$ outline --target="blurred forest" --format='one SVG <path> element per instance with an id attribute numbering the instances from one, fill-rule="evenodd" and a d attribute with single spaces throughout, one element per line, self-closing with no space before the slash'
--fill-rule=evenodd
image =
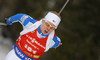
<path id="1" fill-rule="evenodd" d="M 62 41 L 62 45 L 56 49 L 51 49 L 43 55 L 40 59 L 41 60 L 100 60 L 100 40 L 100 16 L 99 18 L 100 10 L 100 0 L 70 0 L 69 2 L 61 14 L 62 20 L 57 30 L 56 31 L 56 35 L 60 37 Z M 5 18 L 9 17 L 18 13 L 24 13 L 29 15 L 35 19 L 37 19 L 39 20 L 45 16 L 48 11 L 55 11 L 59 12 L 62 7 L 66 1 L 67 0 L 0 0 L 0 22 L 5 22 Z M 21 24 L 17 23 L 15 23 L 10 26 L 4 27 L 4 29 L 3 36 L 4 34 L 5 38 L 7 37 L 11 37 L 14 41 L 13 40 L 14 44 L 17 38 L 18 38 L 19 34 L 22 29 L 22 28 Z"/>

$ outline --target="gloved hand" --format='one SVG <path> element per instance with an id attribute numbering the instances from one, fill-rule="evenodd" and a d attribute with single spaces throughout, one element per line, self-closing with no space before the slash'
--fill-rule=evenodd
<path id="1" fill-rule="evenodd" d="M 9 18 L 5 18 L 5 22 L 9 25 L 11 25 L 12 24 L 10 16 Z"/>

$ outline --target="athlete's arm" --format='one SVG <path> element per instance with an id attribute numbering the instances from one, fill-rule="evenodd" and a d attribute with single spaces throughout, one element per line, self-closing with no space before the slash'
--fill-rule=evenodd
<path id="1" fill-rule="evenodd" d="M 56 48 L 60 46 L 62 44 L 60 38 L 56 36 L 54 36 L 51 44 L 51 48 Z"/>
<path id="2" fill-rule="evenodd" d="M 28 27 L 34 23 L 36 22 L 36 20 L 32 18 L 28 15 L 20 13 L 18 14 L 17 14 L 8 18 L 7 17 L 6 23 L 9 25 L 11 25 L 15 22 L 20 22 L 22 25 L 24 29 Z"/>

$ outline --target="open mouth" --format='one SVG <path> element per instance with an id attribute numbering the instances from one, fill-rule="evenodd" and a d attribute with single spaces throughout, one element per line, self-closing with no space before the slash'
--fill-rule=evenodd
<path id="1" fill-rule="evenodd" d="M 48 33 L 48 31 L 44 30 L 45 33 Z"/>

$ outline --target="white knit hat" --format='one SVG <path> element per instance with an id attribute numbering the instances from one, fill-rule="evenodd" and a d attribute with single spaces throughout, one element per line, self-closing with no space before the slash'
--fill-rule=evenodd
<path id="1" fill-rule="evenodd" d="M 45 15 L 44 20 L 46 20 L 54 24 L 56 27 L 57 28 L 61 20 L 57 15 L 51 12 L 48 12 L 46 16 Z"/>

